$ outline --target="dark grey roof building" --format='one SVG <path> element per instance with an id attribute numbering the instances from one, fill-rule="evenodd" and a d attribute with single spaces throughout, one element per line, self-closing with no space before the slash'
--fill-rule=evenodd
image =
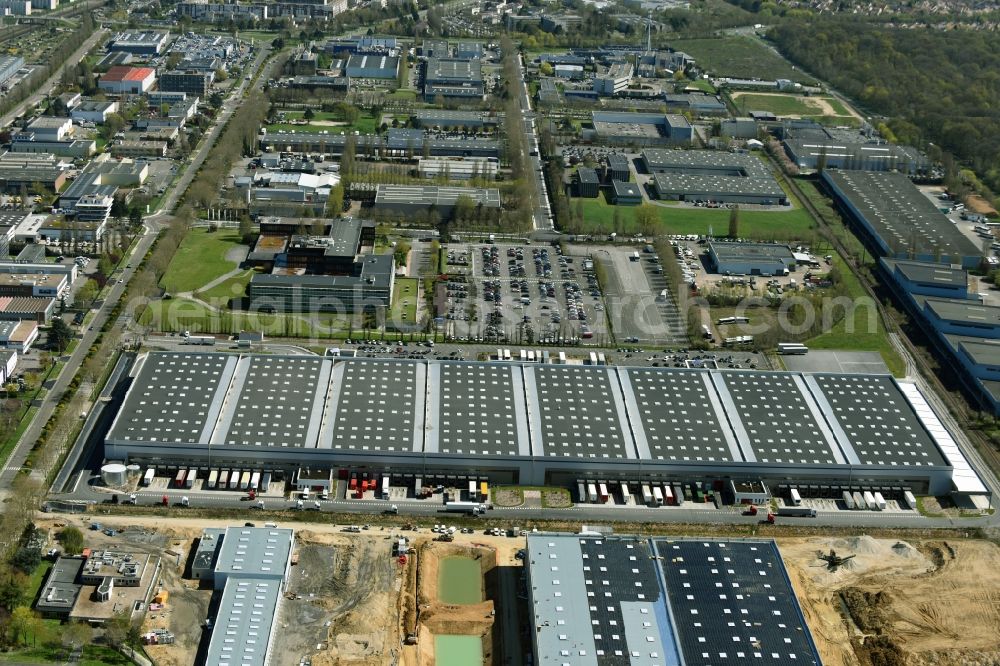
<path id="1" fill-rule="evenodd" d="M 153 352 L 139 360 L 134 379 L 104 444 L 108 458 L 190 465 L 193 460 L 206 464 L 210 445 L 212 465 L 223 466 L 391 469 L 393 474 L 418 476 L 467 473 L 471 468 L 508 483 L 569 485 L 580 479 L 706 479 L 716 475 L 774 483 L 846 483 L 850 479 L 909 486 L 916 492 L 951 492 L 953 470 L 969 465 L 918 392 L 888 376 L 522 364 Z"/>

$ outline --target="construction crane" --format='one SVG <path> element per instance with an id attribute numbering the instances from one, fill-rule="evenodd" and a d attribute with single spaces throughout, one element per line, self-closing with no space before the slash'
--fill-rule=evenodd
<path id="1" fill-rule="evenodd" d="M 817 554 L 818 559 L 825 561 L 827 564 L 829 569 L 834 570 L 843 565 L 848 561 L 857 556 L 854 554 L 842 557 L 838 555 L 835 550 L 831 549 L 827 555 L 820 550 Z"/>

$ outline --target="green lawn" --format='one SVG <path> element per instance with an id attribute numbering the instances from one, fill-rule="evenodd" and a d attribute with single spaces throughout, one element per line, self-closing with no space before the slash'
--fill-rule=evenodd
<path id="1" fill-rule="evenodd" d="M 227 252 L 240 244 L 240 237 L 236 230 L 227 229 L 210 232 L 206 229 L 196 228 L 188 233 L 174 257 L 161 281 L 161 286 L 170 293 L 188 292 L 196 290 L 215 279 L 234 269 L 237 265 L 225 259 Z"/>
<path id="2" fill-rule="evenodd" d="M 49 571 L 53 567 L 54 561 L 47 559 L 43 559 L 39 565 L 35 569 L 29 579 L 28 588 L 32 602 L 36 599 L 41 588 Z"/>
<path id="3" fill-rule="evenodd" d="M 226 305 L 230 299 L 240 297 L 244 295 L 248 284 L 254 273 L 253 269 L 248 269 L 243 273 L 235 277 L 229 279 L 207 290 L 197 292 L 197 296 L 201 299 L 218 306 L 222 307 Z"/>
<path id="4" fill-rule="evenodd" d="M 808 103 L 806 97 L 793 95 L 740 94 L 734 98 L 737 106 L 745 113 L 751 110 L 758 111 L 767 111 L 779 115 L 797 115 L 801 116 L 815 114 L 818 108 Z"/>
<path id="5" fill-rule="evenodd" d="M 713 95 L 716 91 L 715 87 L 708 80 L 702 79 L 697 79 L 688 83 L 687 87 L 696 89 Z"/>
<path id="6" fill-rule="evenodd" d="M 682 39 L 672 41 L 670 45 L 673 49 L 687 53 L 696 59 L 701 67 L 715 76 L 746 78 L 775 79 L 784 78 L 807 84 L 814 84 L 816 80 L 796 68 L 769 48 L 760 39 L 744 36 L 727 36 L 716 38 Z"/>
<path id="7" fill-rule="evenodd" d="M 51 630 L 52 637 L 46 639 L 44 644 L 22 650 L 0 654 L 0 663 L 37 664 L 63 664 L 68 654 L 66 648 L 62 646 L 58 638 L 59 630 L 57 626 Z M 94 645 L 86 645 L 83 649 L 83 656 L 80 662 L 80 666 L 129 666 L 132 662 L 111 648 Z M 55 622 L 58 626 L 58 621 L 52 620 L 47 620 L 44 622 Z M 40 636 L 38 642 L 43 641 Z"/>
<path id="8" fill-rule="evenodd" d="M 333 315 L 312 316 L 307 315 L 254 313 L 222 309 L 218 312 L 214 312 L 200 301 L 181 298 L 151 302 L 140 316 L 140 323 L 159 331 L 170 332 L 189 331 L 193 334 L 234 334 L 242 330 L 258 330 L 271 337 L 328 337 L 341 334 L 349 329 L 346 318 Z"/>
<path id="9" fill-rule="evenodd" d="M 416 322 L 418 278 L 400 278 L 396 277 L 394 285 L 393 300 L 391 311 L 391 322 L 412 326 Z"/>
<path id="10" fill-rule="evenodd" d="M 286 122 L 273 124 L 266 126 L 268 132 L 285 132 L 292 131 L 304 133 L 318 133 L 327 132 L 331 134 L 337 134 L 349 131 L 357 131 L 363 134 L 370 134 L 375 133 L 377 122 L 373 116 L 361 114 L 353 124 L 327 125 L 317 124 L 297 125 Z M 338 122 L 331 113 L 317 112 L 314 120 L 327 120 L 331 122 Z M 285 112 L 286 120 L 296 119 L 301 116 L 301 112 Z"/>
<path id="11" fill-rule="evenodd" d="M 782 211 L 740 211 L 740 232 L 742 236 L 761 239 L 776 239 L 809 238 L 812 234 L 813 222 L 808 213 L 800 208 Z M 728 225 L 731 211 L 727 209 L 692 208 L 685 206 L 674 205 L 670 206 L 659 206 L 661 224 L 660 233 L 673 234 L 724 235 L 728 233 Z M 608 204 L 602 195 L 595 199 L 572 199 L 571 206 L 575 208 L 579 200 L 583 205 L 584 229 L 585 233 L 609 233 L 614 230 L 614 215 L 616 207 Z M 638 233 L 634 220 L 635 207 L 623 206 L 618 208 L 621 212 L 623 226 L 622 233 Z"/>

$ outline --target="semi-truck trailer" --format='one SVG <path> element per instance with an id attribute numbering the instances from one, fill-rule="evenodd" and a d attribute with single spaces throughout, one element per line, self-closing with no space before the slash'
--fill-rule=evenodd
<path id="1" fill-rule="evenodd" d="M 471 515 L 481 515 L 487 510 L 486 505 L 476 502 L 453 501 L 445 503 L 445 511 L 449 512 L 464 513 Z"/>
<path id="2" fill-rule="evenodd" d="M 796 517 L 816 517 L 817 514 L 815 509 L 806 507 L 779 507 L 777 511 L 777 516 Z"/>

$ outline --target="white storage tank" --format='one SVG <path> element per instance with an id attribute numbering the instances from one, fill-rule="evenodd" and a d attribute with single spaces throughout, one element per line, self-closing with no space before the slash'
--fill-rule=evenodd
<path id="1" fill-rule="evenodd" d="M 101 467 L 101 474 L 104 484 L 108 486 L 122 486 L 126 484 L 127 468 L 124 464 L 118 463 L 108 463 Z"/>

